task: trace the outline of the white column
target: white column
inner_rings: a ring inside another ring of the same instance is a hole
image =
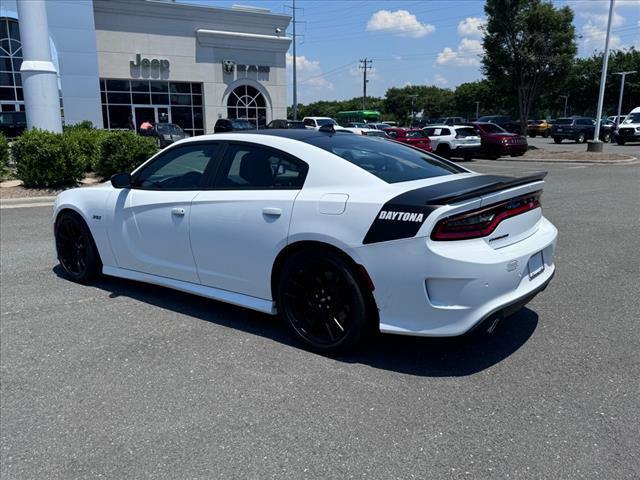
[[[36,128],[56,132],[62,132],[58,87],[56,71],[51,55],[45,0],[17,0],[20,33],[22,42],[23,60],[21,70],[27,125],[29,129]]]

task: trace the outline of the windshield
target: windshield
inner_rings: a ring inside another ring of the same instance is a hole
[[[388,183],[395,183],[423,179],[464,172],[461,168],[455,165],[438,159],[422,151],[397,143],[378,138],[369,138],[365,136],[353,135],[335,136],[310,137],[302,140],[336,155],[363,169]]]
[[[325,119],[316,119],[318,126],[322,126],[330,124],[337,125],[337,124],[333,119],[327,118]]]
[[[574,120],[570,118],[563,118],[556,120],[556,124],[561,125],[568,125],[572,124]]]
[[[640,123],[640,112],[636,112],[638,113],[632,113],[627,116],[627,118],[621,123],[623,124]]]
[[[489,123],[485,123],[487,124],[482,124],[478,127],[486,133],[506,133],[506,130],[502,129],[502,128],[495,124]]]
[[[255,126],[245,120],[232,120],[232,126],[234,130],[240,130],[255,129]]]
[[[184,131],[177,125],[173,124],[162,124],[162,123],[156,125],[157,131],[162,134],[183,135]]]

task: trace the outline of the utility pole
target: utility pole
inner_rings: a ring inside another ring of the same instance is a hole
[[[560,98],[564,98],[565,99],[564,106],[564,115],[562,116],[566,117],[567,115],[567,106],[569,95],[560,95]]]
[[[476,119],[476,122],[479,117],[479,106],[480,102],[478,101],[475,102],[476,106],[475,121]]]
[[[616,72],[612,75],[621,75],[621,85],[619,99],[618,108],[617,112],[616,125],[620,123],[621,112],[623,96],[625,81],[626,75],[631,75],[629,74],[637,73],[637,71],[626,71],[622,72]]]
[[[596,122],[593,141],[587,145],[587,151],[596,152],[601,152],[603,149],[603,144],[599,139],[602,112],[606,81],[606,77],[608,64],[610,32],[611,30],[612,18],[615,0],[610,0],[607,28],[603,58],[603,63],[600,84],[599,96],[598,101],[596,118]]]
[[[367,78],[367,71],[372,70],[372,60],[369,60],[366,58],[360,60],[359,68],[363,71],[363,99],[362,106],[363,110],[367,109],[366,108],[367,86],[368,81]]]
[[[411,98],[411,123],[410,127],[412,127],[414,125],[415,121],[415,104],[419,95],[415,94],[410,96]]]
[[[296,44],[297,40],[296,27],[297,23],[296,16],[297,10],[301,8],[296,8],[296,0],[292,0],[292,6],[287,5],[284,7],[292,9],[293,48],[293,64],[292,62],[293,70],[293,120],[297,120],[297,113],[298,109],[297,98],[297,59]]]

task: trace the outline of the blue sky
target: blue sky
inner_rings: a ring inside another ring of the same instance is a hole
[[[373,60],[373,71],[369,74],[368,95],[383,96],[387,88],[395,86],[430,84],[450,88],[482,77],[478,59],[481,37],[478,27],[484,21],[483,0],[430,0],[414,1],[392,0],[297,0],[299,22],[298,27],[298,102],[303,103],[324,99],[344,99],[362,95],[362,74],[358,69],[358,60],[366,57]],[[604,47],[609,0],[553,0],[557,6],[569,5],[575,12],[574,22],[579,38],[579,55],[587,56]],[[640,0],[617,0],[614,12],[611,46],[617,48],[640,45]],[[275,0],[181,0],[190,3],[205,3],[214,6],[228,7],[237,4],[267,8],[275,12],[291,12],[284,6],[291,5],[291,1]],[[288,97],[291,102],[291,80]]]

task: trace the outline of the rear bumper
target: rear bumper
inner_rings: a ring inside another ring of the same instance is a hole
[[[555,272],[554,257],[558,230],[542,216],[531,235],[513,244],[500,248],[493,248],[484,239],[452,242],[435,242],[423,237],[368,245],[357,249],[360,262],[365,266],[375,286],[374,295],[379,312],[380,332],[418,336],[460,336],[498,313],[504,315],[527,302],[547,286]],[[545,270],[534,276],[530,276],[530,260],[541,252]]]

